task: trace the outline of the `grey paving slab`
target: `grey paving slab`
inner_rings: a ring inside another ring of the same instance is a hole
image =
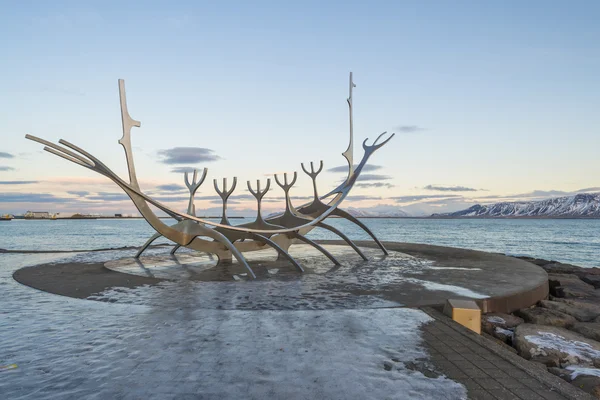
[[[425,307],[424,311],[434,318],[434,322],[422,326],[424,345],[430,349],[447,349],[439,352],[439,356],[432,356],[431,361],[437,370],[466,387],[469,399],[484,399],[559,400],[571,399],[575,400],[592,399],[588,394],[576,388],[559,378],[521,358],[489,340],[461,326],[433,308]],[[462,357],[448,356],[448,349],[452,349]]]

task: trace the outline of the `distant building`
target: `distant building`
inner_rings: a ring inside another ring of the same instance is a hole
[[[113,217],[118,218],[122,218],[123,216],[123,215],[118,213],[113,215],[115,216]]]
[[[52,217],[49,212],[41,212],[31,211],[27,211],[24,215],[25,220],[26,219],[51,219]]]

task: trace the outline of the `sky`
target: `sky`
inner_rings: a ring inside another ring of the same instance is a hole
[[[355,160],[362,157],[361,141],[386,131],[397,135],[370,158],[371,168],[353,190],[343,206],[375,210],[403,210],[413,215],[461,210],[477,203],[540,199],[600,189],[600,23],[600,2],[594,1],[397,1],[211,2],[189,1],[0,1],[0,213],[21,214],[28,210],[68,213],[136,213],[132,204],[111,180],[43,151],[41,145],[23,138],[27,133],[55,142],[63,138],[89,151],[122,177],[127,178],[125,155],[118,141],[122,136],[117,79],[125,79],[129,112],[142,126],[131,131],[137,174],[143,191],[180,210],[186,209],[188,193],[181,172],[187,168],[208,168],[207,179],[197,192],[196,212],[200,215],[219,215],[220,201],[215,196],[212,179],[239,179],[229,207],[231,215],[252,215],[256,206],[246,187],[246,180],[272,180],[266,210],[281,209],[283,192],[273,181],[272,173],[298,172],[298,180],[291,192],[297,204],[312,193],[310,179],[301,170],[300,163],[325,162],[318,180],[320,193],[329,191],[344,178],[346,161],[341,154],[348,146],[348,74],[352,70],[356,87],[353,91]]]

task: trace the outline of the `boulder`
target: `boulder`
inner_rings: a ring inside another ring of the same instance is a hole
[[[578,320],[582,322],[588,322],[593,320],[599,315],[600,310],[600,306],[597,306],[598,310],[593,309],[597,307],[589,306],[583,306],[579,307],[575,305],[564,302],[546,300],[542,300],[539,302],[541,307],[561,312],[572,316]]]
[[[599,289],[600,287],[600,275],[585,274],[585,275],[580,276],[580,279],[584,282],[593,286],[597,289]]]
[[[548,275],[550,292],[554,297],[571,298],[587,298],[596,296],[594,286],[588,284],[584,282],[575,275],[569,274],[559,274],[549,273]]]
[[[596,315],[596,318],[600,316],[600,302],[596,299],[574,299],[560,298],[551,296],[551,300],[557,302],[565,303],[581,309],[585,309],[588,313]]]
[[[570,329],[590,339],[600,342],[600,322],[581,322],[573,325]]]
[[[561,263],[552,261],[539,266],[541,266],[548,274],[572,274],[576,275],[581,278],[581,276],[586,275],[600,275],[600,268],[585,268],[569,264]]]
[[[550,262],[540,266],[548,273],[551,274],[579,274],[584,273],[587,268],[584,268],[570,264],[561,263],[557,262]]]
[[[551,360],[558,365],[564,366],[575,365],[592,368],[596,363],[600,363],[600,343],[582,336],[577,333],[558,327],[529,324],[525,323],[515,327],[514,346],[522,357],[529,360],[533,360],[542,358],[547,361]]]
[[[512,336],[512,329],[522,323],[524,323],[523,319],[509,314],[497,313],[489,313],[482,316],[482,330],[490,335],[499,339],[506,343],[509,343]]]
[[[559,368],[555,367],[550,367],[549,369],[548,367],[548,372],[553,373],[551,374],[555,375],[568,382],[571,382],[572,378],[571,377],[573,371],[566,369]]]
[[[505,329],[515,328],[517,326],[525,322],[523,319],[516,316],[510,314],[498,313],[487,313],[482,316],[482,323],[486,323],[491,325],[495,327],[499,326]]]
[[[545,308],[535,307],[533,308],[522,309],[515,312],[515,314],[524,319],[526,322],[539,325],[549,325],[559,327],[569,327],[573,325],[578,321],[572,316],[562,312]]]
[[[579,375],[571,381],[571,384],[588,393],[592,395],[597,398],[600,398],[600,376],[588,375]]]
[[[547,264],[556,263],[556,261],[552,261],[524,256],[519,256],[515,257],[542,267]]]

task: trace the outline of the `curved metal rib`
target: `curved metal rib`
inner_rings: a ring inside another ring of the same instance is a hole
[[[182,245],[176,244],[170,252],[171,255],[174,255],[176,252],[181,246]]]
[[[328,258],[336,265],[341,265],[341,263],[330,253],[324,248],[320,245],[304,236],[296,232],[289,234],[307,244],[311,245],[312,246],[318,250]]]
[[[384,246],[373,233],[369,228],[356,218],[347,212],[338,208],[331,214],[333,214],[346,219],[352,222],[357,225],[365,231],[376,243],[385,255],[389,255],[388,251]]]
[[[151,237],[146,241],[146,242],[138,251],[134,257],[136,259],[138,259],[141,255],[150,245],[150,244],[158,238],[162,236],[160,233],[156,233]]]
[[[300,272],[304,272],[304,270],[291,255],[284,250],[276,243],[270,239],[262,235],[252,233],[250,236],[257,240],[267,244],[275,249],[280,255],[284,257],[294,265]]]
[[[330,225],[321,222],[317,224],[317,226],[328,230],[342,238],[345,242],[355,250],[357,254],[363,258],[363,260],[368,261],[368,259],[360,249],[353,241],[340,231],[336,228]]]

